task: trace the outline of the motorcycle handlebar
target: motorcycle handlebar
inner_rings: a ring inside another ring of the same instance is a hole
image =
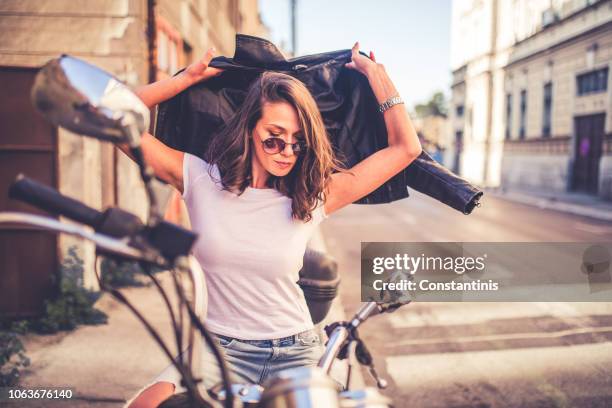
[[[103,219],[103,213],[80,202],[69,197],[63,195],[52,188],[29,178],[20,173],[9,189],[9,197],[23,201],[36,207],[57,215],[61,215],[80,223],[88,225],[96,229]]]
[[[79,225],[63,223],[53,218],[25,213],[11,212],[0,212],[0,225],[5,224],[21,224],[33,226],[58,233],[62,233],[79,237],[94,243],[99,250],[108,253],[128,259],[152,263],[161,267],[169,267],[168,262],[159,254],[153,251],[147,251],[130,246],[127,242],[102,234],[91,232],[91,230]]]
[[[9,197],[23,201],[54,214],[64,216],[74,221],[90,226],[96,231],[112,237],[119,238],[136,234],[144,229],[142,222],[137,216],[121,209],[112,207],[102,212],[88,206],[74,199],[61,194],[56,190],[27,177],[20,173],[9,189]]]

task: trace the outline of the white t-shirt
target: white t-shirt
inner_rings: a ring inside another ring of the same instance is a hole
[[[208,291],[207,325],[212,332],[237,338],[254,340],[280,338],[313,328],[313,323],[302,290],[297,284],[307,243],[315,229],[326,216],[322,203],[312,212],[312,220],[308,222],[293,219],[291,215],[291,199],[274,189],[257,189],[248,187],[241,196],[221,189],[218,167],[212,166],[213,181],[208,172],[211,165],[196,156],[185,153],[183,166],[184,196],[193,231],[200,235],[192,251],[205,272]]]

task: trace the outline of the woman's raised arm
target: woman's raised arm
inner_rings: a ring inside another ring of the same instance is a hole
[[[135,89],[135,92],[146,105],[150,108],[176,95],[195,83],[211,78],[220,74],[222,70],[207,66],[214,55],[214,48],[210,48],[202,59],[190,65],[178,75]],[[142,138],[141,145],[145,161],[152,167],[156,177],[175,187],[178,191],[183,192],[183,152],[168,147],[149,133],[145,133]],[[127,145],[118,145],[119,149],[132,159],[132,155]]]
[[[202,59],[189,65],[186,69],[179,74],[138,88],[134,90],[143,102],[150,108],[173,97],[187,88],[196,83],[202,81],[220,74],[223,71],[217,68],[207,67],[213,57],[215,52],[214,48],[210,48]]]
[[[179,192],[183,193],[183,172],[182,174],[183,164],[184,152],[168,147],[162,142],[150,134],[146,132],[142,136],[140,143],[145,161],[152,169],[157,178],[175,187]],[[117,147],[132,160],[135,160],[127,144],[118,144]]]
[[[378,151],[357,164],[347,171],[340,172],[333,174],[328,188],[325,207],[325,212],[329,214],[343,207],[356,201],[375,190],[406,167],[421,154],[422,148],[416,132],[404,107],[401,103],[390,108],[383,113],[388,136],[388,147]],[[380,104],[399,94],[382,65],[376,63],[373,52],[370,53],[370,59],[358,53],[360,44],[356,43],[352,50],[352,61],[345,66],[357,70],[367,77],[374,94]]]

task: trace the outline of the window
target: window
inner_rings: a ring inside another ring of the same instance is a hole
[[[607,91],[608,73],[608,67],[588,72],[577,76],[577,95],[580,96],[593,93],[603,92]]]
[[[162,74],[160,78],[175,74],[181,62],[179,58],[181,50],[181,40],[169,25],[163,21],[158,24],[157,37],[157,61],[158,75]]]
[[[158,31],[157,44],[157,64],[159,69],[163,71],[167,71],[168,67],[168,37],[164,32]]]
[[[543,114],[542,137],[549,137],[551,134],[551,126],[552,104],[552,84],[553,83],[549,82],[544,85],[543,98]]]
[[[527,92],[526,90],[522,90],[520,94],[520,120],[519,135],[519,139],[524,139],[525,137],[526,130],[527,96]]]
[[[183,41],[183,47],[184,61],[182,61],[182,66],[187,66],[193,62],[193,49],[191,45],[186,41]]]
[[[178,56],[177,45],[175,41],[169,41],[168,68],[167,70],[169,74],[174,75],[178,69]]]
[[[457,130],[455,133],[455,148],[453,165],[452,169],[455,174],[460,174],[461,170],[461,157],[463,149],[463,131]]]
[[[506,121],[505,136],[506,140],[510,140],[511,136],[512,122],[512,95],[513,94],[509,93],[506,96]]]
[[[456,116],[458,117],[462,117],[464,113],[464,106],[462,105],[458,105],[456,108]]]

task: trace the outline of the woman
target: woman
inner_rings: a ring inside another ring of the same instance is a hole
[[[383,66],[376,63],[373,53],[368,58],[360,54],[358,42],[352,49],[352,60],[346,66],[366,76],[381,107],[388,134],[388,147],[375,153],[348,170],[339,170],[314,99],[302,83],[286,74],[266,72],[251,86],[243,104],[212,143],[204,159],[171,149],[147,133],[142,141],[145,158],[158,176],[182,192],[193,228],[201,237],[194,247],[194,253],[206,274],[209,297],[207,323],[224,350],[229,367],[238,382],[260,383],[280,370],[298,366],[314,365],[322,353],[322,346],[315,332],[303,294],[296,283],[307,241],[320,222],[330,214],[370,193],[410,164],[421,152],[420,143],[405,109],[394,105],[402,103]],[[219,74],[220,70],[207,67],[215,51],[211,48],[203,60],[190,66],[178,76],[146,86],[137,93],[150,108],[194,84]],[[142,393],[129,406],[156,406],[174,392],[176,382],[162,376]],[[218,380],[218,371],[204,369],[205,386],[209,386]]]

